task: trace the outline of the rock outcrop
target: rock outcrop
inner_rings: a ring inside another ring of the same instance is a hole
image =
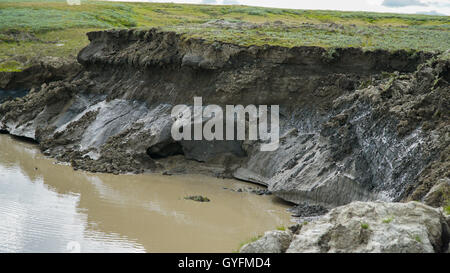
[[[273,252],[289,244],[285,252],[292,253],[366,252],[379,253],[422,253],[447,252],[450,236],[450,229],[441,209],[436,209],[418,202],[398,203],[370,202],[353,202],[353,203],[333,209],[327,214],[316,220],[303,225],[296,235],[287,230],[282,240],[277,232],[267,232],[262,238],[243,247],[240,252],[251,252],[256,253]],[[288,235],[292,236],[292,240],[287,242]]]
[[[284,253],[288,248],[291,242],[292,238],[292,233],[288,231],[283,231],[277,230],[275,231],[269,231],[265,233],[262,237],[254,242],[246,244],[240,249],[240,253]]]
[[[449,206],[450,204],[449,202],[450,198],[450,178],[446,178],[437,182],[430,190],[423,199],[424,203],[431,206],[436,207],[442,207]]]
[[[241,179],[265,185],[277,196],[298,204],[305,203],[330,208],[357,200],[376,200],[397,201],[407,199],[422,200],[436,182],[449,176],[449,123],[450,63],[429,53],[400,51],[365,51],[353,48],[329,50],[317,47],[302,47],[288,48],[268,46],[245,47],[223,43],[209,43],[199,39],[185,39],[178,33],[147,30],[116,30],[87,33],[91,43],[78,54],[78,61],[83,67],[81,72],[68,75],[66,79],[49,82],[34,90],[25,97],[7,101],[0,106],[0,130],[36,140],[45,154],[70,163],[73,167],[95,172],[162,172],[173,173],[194,172]],[[179,104],[193,105],[193,96],[202,96],[204,105],[280,105],[281,138],[279,150],[261,153],[259,141],[174,141],[169,132],[174,121],[170,116],[172,106]]]

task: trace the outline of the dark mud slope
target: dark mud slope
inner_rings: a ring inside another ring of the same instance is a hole
[[[82,69],[81,65],[76,62],[76,60],[59,58],[57,57],[44,57],[40,59],[31,61],[30,67],[27,68],[20,72],[0,72],[0,89],[11,91],[12,90],[29,90],[29,89],[41,86],[41,84],[59,80],[64,80],[65,78],[74,76],[79,73]]]
[[[89,33],[90,45],[79,53],[78,60],[83,66],[82,72],[60,81],[54,81],[32,90],[27,96],[3,103],[0,108],[0,128],[12,134],[37,139],[44,153],[84,170],[116,173],[123,172],[164,171],[168,173],[196,172],[236,178],[267,185],[271,191],[282,198],[297,203],[308,202],[328,207],[345,204],[354,200],[400,200],[408,198],[421,199],[434,184],[449,178],[449,97],[450,67],[448,62],[426,53],[373,51],[369,52],[351,48],[328,51],[317,47],[284,48],[280,47],[241,47],[231,44],[207,43],[199,39],[185,39],[171,32],[121,30]],[[172,106],[179,104],[193,105],[193,96],[203,96],[203,104],[280,105],[281,147],[273,152],[260,152],[258,141],[194,141],[174,142],[170,135]]]

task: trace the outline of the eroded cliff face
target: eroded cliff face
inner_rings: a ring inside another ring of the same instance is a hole
[[[270,191],[283,199],[296,203],[306,202],[331,207],[345,204],[355,200],[381,200],[396,201],[407,198],[422,199],[437,180],[449,178],[449,100],[450,64],[427,53],[392,52],[380,51],[366,52],[359,49],[338,49],[330,51],[316,47],[283,48],[279,47],[242,47],[230,44],[208,43],[199,39],[184,39],[177,33],[152,31],[119,30],[88,33],[91,44],[79,53],[78,60],[83,66],[82,71],[61,81],[54,81],[32,90],[26,97],[7,101],[0,106],[0,129],[15,135],[28,137],[38,141],[44,153],[84,170],[116,173],[145,171],[173,173],[194,172],[241,179],[267,185]],[[173,106],[179,104],[192,105],[194,96],[203,97],[203,104],[231,105],[280,105],[281,146],[275,152],[260,152],[258,141],[173,141],[170,132],[173,121],[170,115]]]

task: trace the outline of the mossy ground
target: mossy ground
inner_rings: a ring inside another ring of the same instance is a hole
[[[286,228],[283,226],[278,226],[276,229],[280,231],[286,231]]]
[[[73,56],[88,43],[85,33],[94,30],[114,28],[142,28],[159,27],[164,30],[172,30],[183,34],[187,37],[199,37],[209,41],[221,41],[234,43],[246,46],[255,45],[276,45],[289,47],[307,45],[331,48],[338,47],[359,47],[367,49],[402,49],[432,51],[446,51],[450,44],[450,17],[442,16],[393,14],[381,13],[325,11],[281,9],[239,6],[222,6],[155,3],[137,3],[90,1],[82,1],[80,5],[69,6],[64,0],[45,1],[39,0],[24,0],[20,1],[0,0],[0,64],[17,56],[23,56],[28,60],[42,56],[68,57]],[[215,19],[222,19],[231,24],[244,24],[244,27],[228,27],[215,24],[203,25]],[[27,65],[28,61],[18,61],[17,65],[7,68],[14,71],[22,69]],[[16,37],[11,31],[30,34],[32,36]]]
[[[21,63],[18,62],[13,60],[9,60],[2,63],[0,63],[0,72],[17,72],[21,71],[20,66],[21,68]]]
[[[361,228],[364,229],[368,229],[369,227],[370,226],[366,223],[361,223]]]
[[[232,252],[238,253],[241,248],[245,245],[256,241],[262,238],[264,236],[262,235],[256,235],[258,236],[254,236],[247,240],[240,243],[238,248],[236,248],[238,249]]]

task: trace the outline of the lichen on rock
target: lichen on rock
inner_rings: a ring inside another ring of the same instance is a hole
[[[289,242],[289,246],[285,251],[289,253],[368,252],[377,253],[422,253],[445,252],[448,248],[450,233],[447,221],[441,211],[417,202],[401,203],[369,202],[355,202],[333,209],[327,214],[314,221],[302,226],[298,234],[292,236],[292,240],[286,240],[282,242]],[[261,239],[243,247],[242,252],[271,252],[275,249],[279,250],[279,240],[269,239],[277,231],[269,232]]]

